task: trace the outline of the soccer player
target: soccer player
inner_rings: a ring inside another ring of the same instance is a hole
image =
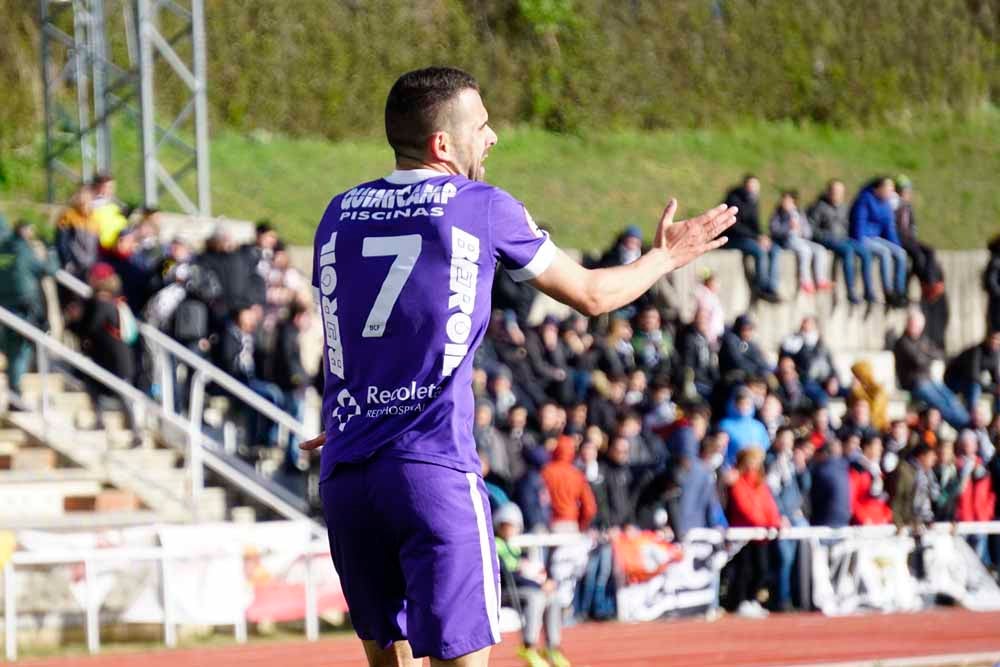
[[[489,505],[472,434],[474,404],[471,382],[474,355],[489,323],[491,286],[498,261],[516,281],[529,281],[538,289],[590,316],[630,304],[664,275],[726,242],[717,236],[734,222],[736,209],[719,206],[694,219],[673,223],[677,203],[672,199],[661,217],[652,249],[636,261],[621,267],[587,270],[560,251],[513,196],[484,182],[484,160],[497,141],[473,76],[453,68],[428,68],[401,75],[389,92],[385,112],[386,135],[396,157],[396,171],[333,197],[316,231],[313,276],[325,333],[323,420],[325,433],[301,446],[307,450],[323,446],[320,487],[334,563],[370,665],[418,665],[428,655],[433,665],[486,666],[491,646],[498,643],[499,578]]]

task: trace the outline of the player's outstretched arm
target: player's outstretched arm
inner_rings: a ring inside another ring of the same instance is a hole
[[[677,208],[677,200],[671,199],[660,220],[652,248],[636,261],[625,266],[588,270],[561,251],[549,268],[531,282],[539,290],[589,316],[595,316],[627,305],[642,295],[661,277],[687,264],[701,255],[725,244],[728,239],[718,236],[735,222],[736,208],[719,205],[694,218],[674,223],[673,218]]]

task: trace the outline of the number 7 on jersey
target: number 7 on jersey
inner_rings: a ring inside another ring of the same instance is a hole
[[[418,234],[383,237],[368,237],[363,240],[362,253],[364,257],[394,256],[394,260],[376,298],[363,329],[362,336],[366,338],[379,338],[384,335],[387,321],[400,294],[420,255],[422,244],[422,237]]]

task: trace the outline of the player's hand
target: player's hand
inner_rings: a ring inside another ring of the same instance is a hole
[[[694,218],[674,223],[673,217],[677,209],[677,199],[671,199],[661,217],[654,241],[654,247],[668,252],[670,271],[684,266],[703,254],[723,246],[729,239],[718,236],[735,223],[737,207],[717,206]]]
[[[304,451],[312,451],[321,448],[325,443],[326,433],[321,433],[321,434],[309,440],[300,443],[299,448]]]

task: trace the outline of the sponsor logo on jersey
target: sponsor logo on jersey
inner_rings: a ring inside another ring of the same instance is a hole
[[[368,386],[366,391],[367,409],[365,416],[369,418],[376,418],[386,416],[394,416],[420,412],[424,410],[429,402],[440,394],[442,390],[440,386],[435,384],[419,385],[411,380],[410,384],[390,389],[381,388],[373,385]]]
[[[337,311],[337,300],[334,294],[338,282],[335,251],[337,232],[332,232],[328,241],[320,249],[318,268],[320,274],[319,281],[320,303],[326,347],[326,359],[330,373],[341,379],[345,379],[343,348]]]
[[[457,227],[452,227],[452,252],[450,268],[450,293],[448,303],[449,310],[456,310],[450,315],[446,325],[446,334],[449,340],[445,345],[442,374],[448,378],[460,364],[468,352],[469,347],[467,342],[472,330],[472,315],[475,306],[478,272],[478,260],[480,252],[480,242],[477,237]]]
[[[339,219],[357,221],[374,220],[381,221],[415,217],[443,217],[444,207],[457,193],[457,187],[452,183],[436,184],[423,183],[397,188],[384,188],[364,187],[351,189],[341,198]]]
[[[333,411],[332,416],[338,423],[338,428],[342,433],[351,419],[361,414],[361,409],[359,405],[347,389],[342,389],[337,396],[337,406]]]

